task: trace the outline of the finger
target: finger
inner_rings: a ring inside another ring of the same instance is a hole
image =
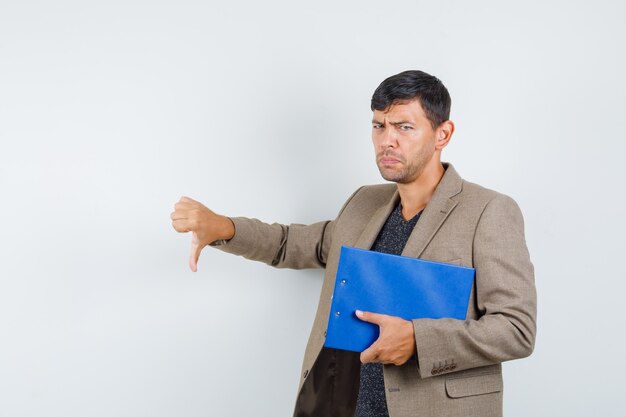
[[[376,343],[374,343],[367,349],[363,351],[360,355],[360,360],[363,364],[371,362],[376,362],[378,354],[376,352]]]
[[[191,223],[186,219],[177,219],[172,222],[173,227],[177,232],[184,233],[191,231]]]
[[[183,202],[177,202],[174,206],[175,210],[178,211],[182,211],[194,209],[199,207],[197,203]]]
[[[177,220],[186,219],[187,217],[187,213],[179,210],[172,212],[170,216],[171,220]]]
[[[193,272],[197,272],[197,265],[198,261],[202,248],[199,243],[199,240],[195,231],[193,234],[191,247],[191,251],[189,260],[189,264],[190,268]]]
[[[360,320],[379,325],[379,326],[383,324],[389,316],[387,315],[376,313],[369,312],[365,312],[360,310],[356,310],[355,313]]]
[[[186,196],[182,196],[179,201],[182,203],[199,203],[199,202],[191,198]]]

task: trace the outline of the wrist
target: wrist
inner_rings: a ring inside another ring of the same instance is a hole
[[[220,216],[222,217],[221,222],[222,224],[220,236],[220,239],[223,240],[227,241],[233,238],[235,233],[235,227],[233,222],[230,218],[225,216]]]

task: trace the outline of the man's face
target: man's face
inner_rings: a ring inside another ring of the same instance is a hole
[[[372,123],[372,138],[375,149],[377,165],[382,176],[386,180],[404,184],[409,183],[417,179],[431,160],[435,152],[436,132],[432,127],[417,99],[406,103],[393,105],[385,111],[374,111]]]

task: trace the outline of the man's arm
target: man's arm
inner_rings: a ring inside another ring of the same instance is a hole
[[[534,272],[525,242],[523,218],[518,206],[511,198],[500,194],[486,205],[476,229],[473,245],[473,263],[476,270],[475,298],[469,301],[475,302],[481,317],[464,321],[449,319],[413,319],[419,369],[422,378],[454,371],[496,364],[505,361],[529,356],[533,352],[536,329],[536,292],[534,282]]]
[[[248,259],[263,262],[274,267],[296,269],[325,267],[332,237],[335,221],[324,221],[308,225],[295,224],[285,225],[276,223],[268,224],[255,219],[240,217],[226,217],[215,213],[200,203],[187,197],[182,197],[171,216],[174,228],[179,232],[193,232],[191,253],[189,264],[194,273],[197,269],[197,263],[201,250],[206,246],[221,241],[227,241],[216,246],[219,250],[242,256]],[[338,218],[348,204],[361,188],[358,188],[346,202],[339,213]]]
[[[182,233],[193,232],[189,265],[192,271],[197,272],[197,263],[202,249],[206,246],[219,242],[218,248],[227,252],[243,256],[248,259],[260,261],[276,267],[297,269],[325,267],[329,243],[328,235],[333,223],[328,221],[307,225],[292,224],[294,225],[267,224],[255,219],[239,217],[231,218],[217,214],[202,204],[188,197],[183,197],[175,206],[175,210],[171,215],[172,223],[175,230]]]

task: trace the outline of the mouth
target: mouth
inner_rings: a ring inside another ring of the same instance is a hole
[[[380,155],[377,159],[378,163],[382,165],[393,165],[398,164],[403,162],[397,157],[390,155]]]

